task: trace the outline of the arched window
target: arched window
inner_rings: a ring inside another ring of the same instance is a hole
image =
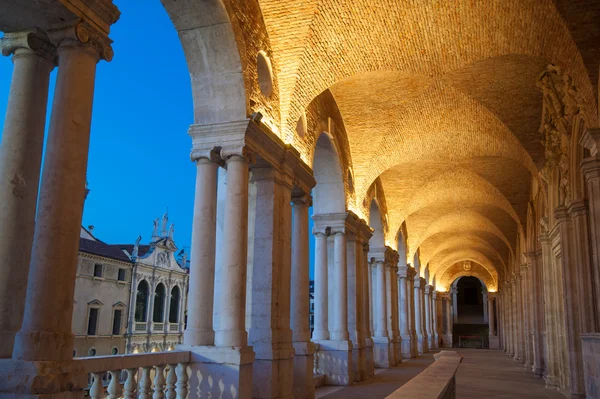
[[[138,285],[136,297],[135,314],[135,322],[146,322],[147,320],[148,295],[149,290],[148,283],[143,279]]]
[[[165,298],[166,294],[164,285],[160,282],[155,289],[154,305],[153,314],[153,322],[163,322],[164,318],[164,308]]]
[[[171,297],[169,313],[169,322],[172,323],[178,323],[180,294],[180,291],[178,286],[174,286],[171,292]]]

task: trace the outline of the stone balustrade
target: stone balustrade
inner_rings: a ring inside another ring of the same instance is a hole
[[[386,398],[391,399],[452,399],[456,397],[455,393],[456,389],[455,376],[459,366],[462,361],[462,357],[457,352],[451,351],[442,351],[434,355],[436,361],[426,369]]]
[[[179,351],[115,356],[106,356],[78,358],[73,361],[90,375],[91,384],[89,388],[89,396],[93,399],[113,399],[120,398],[131,399],[135,398],[176,399],[185,399],[188,394],[188,372],[187,368],[191,357],[190,352]]]

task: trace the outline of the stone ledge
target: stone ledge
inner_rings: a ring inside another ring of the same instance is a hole
[[[451,351],[442,351],[434,355],[436,361],[430,366],[407,383],[387,397],[391,399],[432,399],[455,398],[455,376],[459,366],[462,361],[462,357],[457,352]]]

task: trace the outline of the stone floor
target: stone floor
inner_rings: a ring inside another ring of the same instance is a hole
[[[516,398],[539,399],[566,399],[560,392],[546,389],[543,380],[538,378],[498,350],[472,349],[459,349],[458,351],[463,357],[463,361],[457,372],[457,399],[486,398]],[[323,387],[318,389],[316,393],[317,398],[335,399],[354,398],[375,399],[384,398],[390,394],[426,368],[433,362],[433,353],[428,353],[416,359],[413,359],[391,369],[377,370],[375,377],[364,382],[347,388],[339,387]]]
[[[561,393],[555,390],[546,389],[543,380],[534,376],[521,365],[516,363],[501,351],[497,350],[473,349],[459,349],[458,351],[463,357],[463,361],[457,372],[457,398],[464,399],[479,398],[517,398],[540,399],[566,399]]]
[[[338,387],[323,387],[318,389],[316,393],[316,398],[323,398],[332,399],[337,398],[341,399],[348,398],[356,398],[371,399],[384,398],[389,395],[405,383],[425,369],[434,361],[433,357],[433,353],[428,353],[418,358],[412,359],[390,369],[377,369],[374,377],[363,382],[346,388]]]

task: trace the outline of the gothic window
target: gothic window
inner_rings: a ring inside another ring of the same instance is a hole
[[[135,311],[135,322],[146,322],[147,320],[148,295],[149,294],[148,283],[143,279],[139,284],[137,289]]]
[[[166,293],[165,292],[165,288],[163,284],[159,283],[155,290],[154,304],[153,315],[153,322],[163,322],[164,318],[164,306]]]
[[[180,292],[179,287],[175,286],[174,286],[171,292],[171,298],[169,314],[169,322],[172,323],[178,323],[179,309],[180,296]]]

